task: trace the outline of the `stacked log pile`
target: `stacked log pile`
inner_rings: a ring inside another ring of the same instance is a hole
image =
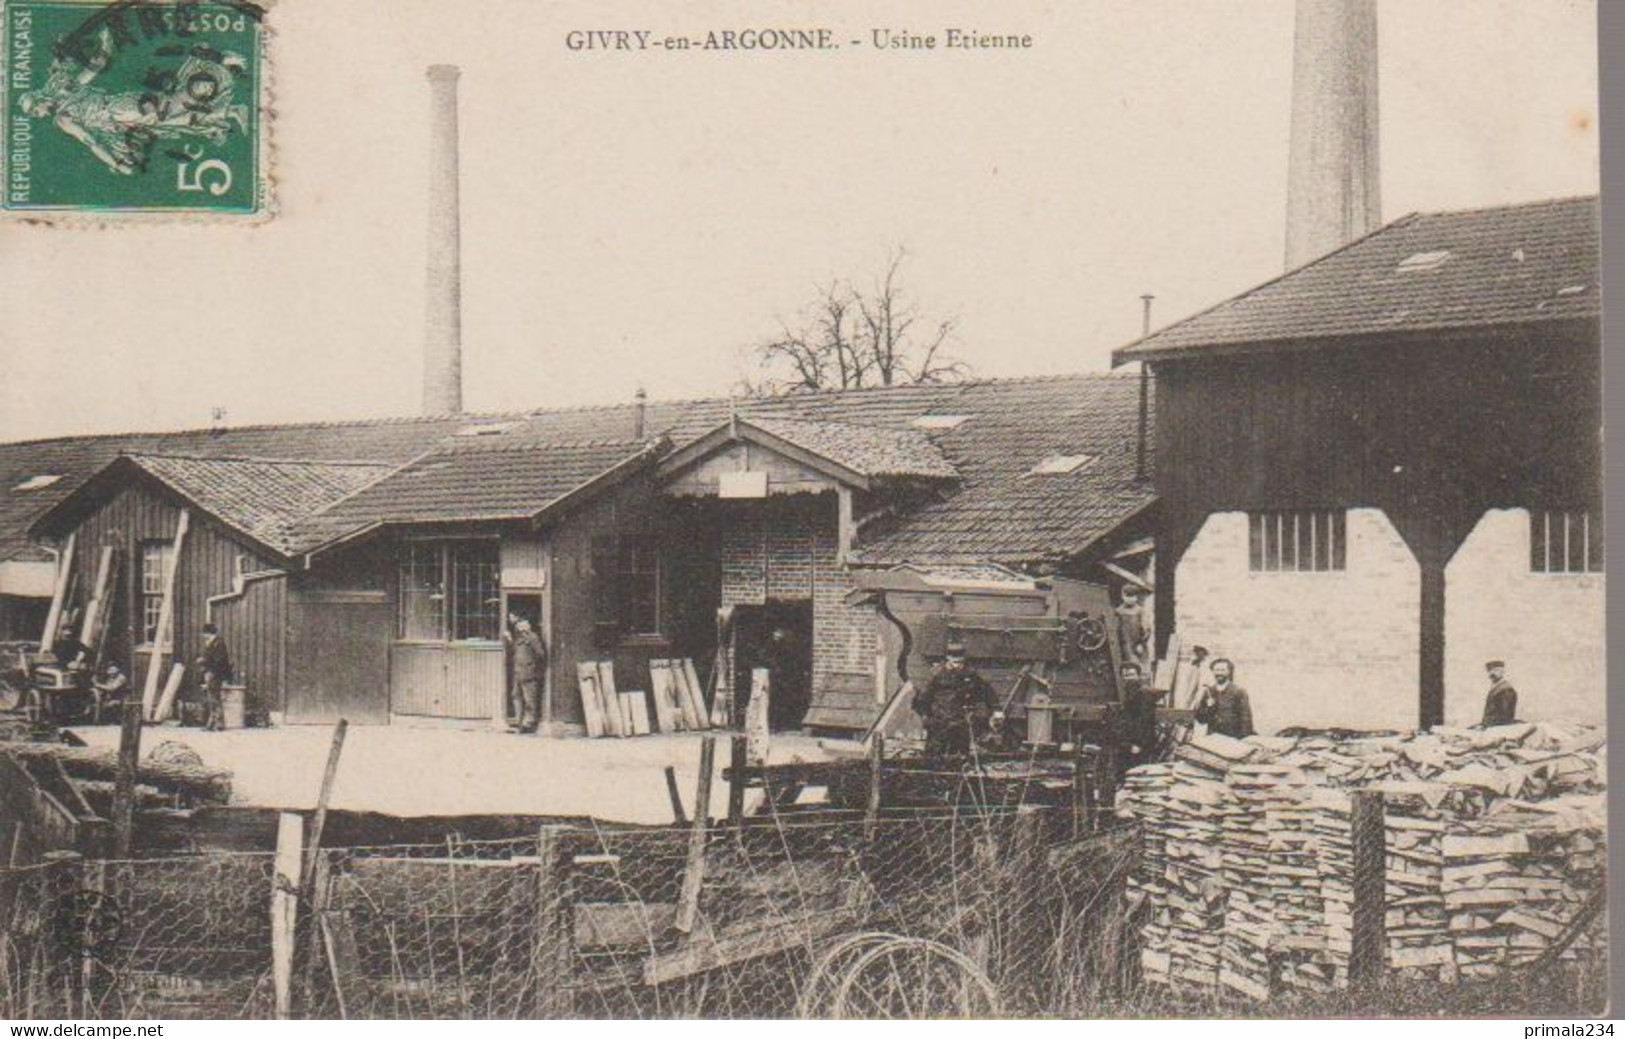
[[[1604,802],[1601,730],[1548,724],[1522,724],[1481,731],[1440,727],[1425,734],[1372,738],[1199,736],[1178,748],[1174,761],[1135,769],[1128,775],[1121,806],[1143,824],[1145,857],[1130,884],[1130,899],[1146,905],[1141,962],[1147,980],[1177,987],[1218,988],[1260,999],[1284,989],[1319,990],[1346,985],[1353,941],[1351,791],[1368,788],[1385,794],[1387,968],[1395,972],[1443,981],[1487,975],[1535,959],[1554,944],[1602,879]],[[1562,955],[1585,954],[1596,939],[1584,936]]]

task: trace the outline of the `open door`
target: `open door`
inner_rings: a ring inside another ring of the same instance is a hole
[[[742,723],[751,685],[751,671],[755,668],[768,668],[772,676],[769,722],[771,731],[793,731],[802,728],[811,701],[813,650],[813,614],[811,600],[789,600],[737,607],[734,661],[737,724]]]

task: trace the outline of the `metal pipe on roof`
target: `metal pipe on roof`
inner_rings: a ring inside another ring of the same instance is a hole
[[[1148,452],[1149,396],[1149,365],[1142,360],[1140,367],[1140,382],[1136,463],[1136,479],[1145,480],[1148,475],[1147,456]],[[1142,339],[1150,336],[1151,326],[1151,312],[1154,295],[1148,293],[1141,296],[1143,306],[1142,319]]]

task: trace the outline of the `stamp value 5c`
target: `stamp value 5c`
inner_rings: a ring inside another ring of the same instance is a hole
[[[4,45],[0,103],[5,125],[0,151],[4,182],[0,213],[37,218],[80,215],[98,219],[203,215],[250,217],[264,214],[267,204],[264,9],[242,0],[6,0],[0,10]]]

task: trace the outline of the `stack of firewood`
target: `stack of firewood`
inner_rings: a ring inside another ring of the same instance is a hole
[[[1352,943],[1351,790],[1372,789],[1385,793],[1387,968],[1401,974],[1441,980],[1486,975],[1539,956],[1560,938],[1602,879],[1604,782],[1596,752],[1603,740],[1600,731],[1552,725],[1518,725],[1485,731],[1438,729],[1427,735],[1362,739],[1199,736],[1177,750],[1175,762],[1131,771],[1121,803],[1144,828],[1146,856],[1130,892],[1148,905],[1141,957],[1148,979],[1176,986],[1216,987],[1258,999],[1284,988],[1312,990],[1347,984]],[[1563,954],[1585,952],[1593,941],[1583,937]]]

